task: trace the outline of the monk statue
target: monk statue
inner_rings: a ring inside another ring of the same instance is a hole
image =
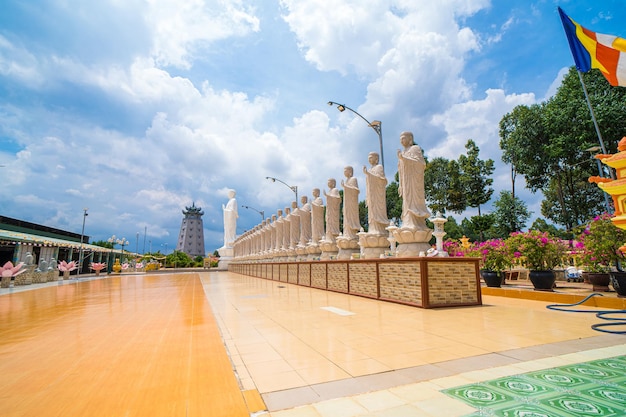
[[[386,227],[390,224],[387,216],[386,193],[387,180],[385,176],[383,166],[379,164],[379,155],[375,152],[370,152],[368,156],[368,161],[371,165],[369,171],[364,165],[363,170],[366,177],[366,205],[368,209],[368,233],[383,235],[387,235]]]
[[[357,234],[361,227],[359,217],[359,204],[358,200],[359,194],[359,190],[357,180],[353,175],[353,169],[350,165],[344,168],[345,180],[342,180],[341,184],[344,190],[343,199],[343,237],[349,239],[357,239]]]

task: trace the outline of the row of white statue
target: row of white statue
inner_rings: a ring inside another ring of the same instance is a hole
[[[328,190],[322,191],[327,203],[325,207],[318,187],[312,190],[312,201],[306,196],[301,197],[301,208],[295,200],[291,205],[273,215],[241,236],[236,237],[237,205],[233,189],[229,194],[230,201],[224,207],[224,247],[220,249],[220,255],[239,260],[297,261],[365,258],[366,259],[388,256],[404,257],[423,256],[430,248],[429,242],[434,232],[425,223],[430,214],[426,206],[424,186],[424,173],[425,163],[421,148],[414,144],[412,132],[403,132],[399,137],[404,150],[398,150],[399,193],[403,201],[400,228],[391,223],[387,215],[386,194],[387,180],[377,153],[371,152],[368,157],[370,168],[362,167],[366,180],[366,203],[368,210],[368,231],[364,232],[359,220],[359,189],[352,167],[348,166],[344,169],[345,179],[340,182],[343,192],[343,229],[340,231],[340,217],[341,197],[334,178],[328,180]],[[439,233],[435,233],[440,249]]]

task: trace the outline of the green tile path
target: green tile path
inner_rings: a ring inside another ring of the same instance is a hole
[[[465,417],[489,416],[518,417],[563,417],[594,416],[599,417],[626,416],[626,355],[603,359],[526,373],[442,390],[445,394],[462,401],[477,409],[477,411]]]

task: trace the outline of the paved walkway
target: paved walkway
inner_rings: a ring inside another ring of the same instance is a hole
[[[224,415],[265,415],[275,417],[386,416],[465,416],[477,412],[474,406],[444,392],[457,387],[531,372],[623,355],[626,350],[625,336],[600,333],[591,329],[596,315],[559,312],[546,309],[547,302],[485,295],[482,307],[427,310],[223,272],[200,272],[185,274],[138,275],[48,284],[0,290],[0,415],[64,415],[126,415],[219,415],[216,410],[226,410]],[[626,414],[625,392],[617,404]],[[207,363],[214,359],[223,364],[213,370]],[[213,395],[210,387],[213,382],[222,388]],[[164,372],[174,372],[174,384]],[[229,399],[233,404],[220,403],[220,398]]]

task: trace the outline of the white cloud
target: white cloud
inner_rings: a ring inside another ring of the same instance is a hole
[[[240,0],[221,1],[215,0],[191,0],[183,2],[175,0],[148,0],[148,8],[145,14],[146,25],[153,30],[153,40],[152,55],[159,65],[186,68],[190,67],[194,58],[194,50],[199,48],[203,43],[208,43],[234,36],[243,36],[250,32],[259,30],[259,19],[254,15],[254,11]]]
[[[2,152],[2,163],[12,170],[5,183],[16,191],[16,203],[40,210],[39,219],[53,219],[51,226],[79,225],[83,206],[90,206],[89,227],[120,235],[148,229],[148,237],[172,239],[180,226],[181,210],[194,201],[205,210],[206,239],[221,239],[221,204],[227,201],[226,189],[236,189],[239,203],[253,205],[268,212],[285,207],[295,196],[284,186],[264,179],[270,175],[299,187],[299,195],[309,195],[313,187],[324,188],[328,177],[342,178],[343,166],[353,165],[362,189],[365,183],[359,174],[369,152],[379,150],[376,134],[356,115],[322,107],[325,99],[341,99],[343,84],[359,113],[384,122],[387,176],[393,178],[398,133],[413,129],[430,156],[457,158],[469,137],[479,144],[482,156],[499,160],[497,122],[516,105],[535,102],[533,94],[507,94],[504,90],[488,89],[480,99],[462,77],[467,58],[487,45],[478,38],[476,29],[459,23],[490,3],[486,0],[451,0],[443,2],[404,0],[385,1],[365,0],[281,0],[283,22],[269,6],[258,4],[265,14],[239,1],[116,1],[99,5],[108,23],[119,22],[110,38],[89,32],[85,34],[94,50],[88,54],[75,52],[83,46],[64,42],[32,44],[13,36],[0,37],[0,77],[36,94],[30,103],[0,104],[0,131],[14,140],[16,152]],[[279,59],[256,61],[237,55],[239,42],[262,43],[272,39],[278,51],[300,48],[302,57],[289,72],[274,69],[286,64]],[[264,74],[287,74],[292,77],[287,84],[264,80],[294,89],[287,94],[278,87],[255,84],[254,70],[239,78],[238,68],[266,67]],[[316,86],[320,95],[333,93],[333,97],[303,96],[301,110],[291,110],[285,96],[297,96],[303,84]],[[61,16],[76,25],[77,16],[92,16],[84,5]],[[236,56],[238,67],[225,66],[218,77],[221,53]],[[507,172],[497,172],[498,183],[506,180]],[[272,30],[285,23],[292,32]],[[241,212],[242,228],[252,226],[244,223],[247,213]],[[96,22],[87,19],[79,28]]]

